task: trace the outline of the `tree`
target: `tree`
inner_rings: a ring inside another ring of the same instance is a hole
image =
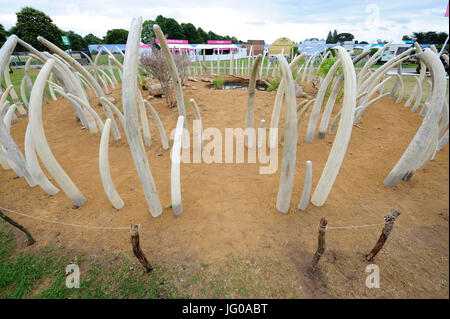
[[[20,11],[16,13],[17,19],[16,25],[12,27],[9,33],[14,34],[26,42],[30,44],[35,48],[39,50],[46,50],[46,47],[37,40],[37,36],[41,36],[61,48],[65,48],[62,42],[61,37],[64,33],[53,23],[51,18],[41,11],[29,7],[25,7]],[[20,45],[17,50],[25,50]]]
[[[338,34],[336,28],[333,33],[333,42],[331,43],[336,43],[337,42],[337,38]]]
[[[163,32],[163,33],[167,35],[167,38],[176,39],[185,39],[186,37],[184,33],[183,34],[183,30],[176,20],[172,18],[166,18],[161,15],[158,15],[155,21],[160,27]]]
[[[91,33],[90,33],[84,37],[85,42],[86,40],[87,45],[98,44],[100,44],[104,41],[98,37]]]
[[[141,41],[146,44],[151,43],[154,41],[155,35],[153,29],[153,25],[157,23],[153,20],[145,20],[142,25]]]
[[[6,40],[7,32],[4,28],[2,24],[0,24],[0,44],[3,44]]]
[[[346,41],[352,41],[354,39],[354,35],[353,35],[349,33],[339,33],[335,39],[337,43],[338,42],[342,43]]]
[[[332,31],[329,31],[326,39],[326,43],[329,44],[335,43],[334,40],[333,36],[331,32]]]
[[[123,29],[111,29],[113,30],[108,30],[106,35],[104,41],[107,44],[124,44],[127,42],[128,32],[127,30]]]
[[[77,51],[78,51],[89,48],[88,47],[88,45],[84,38],[80,35],[76,33],[73,31],[68,31],[65,35],[69,38],[70,44],[71,49]]]
[[[405,34],[402,38],[403,41],[412,40],[412,38],[410,36],[406,35]]]
[[[187,40],[191,43],[202,43],[203,41],[198,31],[192,23],[188,23],[186,24],[182,23],[181,26],[183,32],[186,37]]]
[[[201,28],[199,27],[197,30],[199,35],[201,38],[203,43],[206,43],[208,39],[209,41],[209,36],[207,32],[206,32]]]

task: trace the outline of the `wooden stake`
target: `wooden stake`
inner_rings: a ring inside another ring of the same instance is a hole
[[[389,236],[393,228],[396,219],[401,213],[399,210],[393,209],[385,216],[385,226],[384,226],[381,234],[377,242],[371,252],[367,255],[366,256],[367,261],[372,261],[373,259],[382,248],[385,242]]]
[[[153,268],[148,261],[140,247],[139,236],[139,226],[137,225],[131,225],[130,229],[131,235],[131,241],[134,255],[136,256],[139,261],[144,267],[146,269],[147,273],[152,271],[154,269]]]
[[[29,246],[33,245],[36,241],[35,240],[27,229],[23,226],[13,220],[4,214],[3,211],[0,210],[0,218],[1,218],[10,224],[14,226],[19,229],[26,234]]]
[[[320,221],[319,227],[318,246],[317,250],[314,256],[312,264],[312,267],[315,267],[319,261],[324,252],[326,247],[325,242],[325,235],[327,228],[327,221],[323,216]]]

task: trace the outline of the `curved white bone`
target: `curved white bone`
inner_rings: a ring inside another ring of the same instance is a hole
[[[30,98],[29,123],[31,132],[33,137],[33,141],[37,152],[42,162],[58,184],[71,200],[75,206],[79,207],[85,204],[86,200],[82,193],[78,189],[67,174],[63,170],[55,158],[47,142],[42,121],[42,99],[46,81],[55,62],[55,60],[49,59],[43,66],[36,79]]]
[[[438,123],[445,97],[446,87],[445,70],[438,56],[428,49],[418,55],[429,69],[432,75],[433,83],[433,90],[430,105],[430,109],[423,120],[421,125],[416,134],[403,154],[400,159],[383,182],[386,186],[395,187],[401,179],[408,180],[412,177],[416,169],[423,165],[423,159],[428,155],[427,151],[438,133]]]
[[[125,56],[123,67],[122,97],[124,113],[126,134],[135,165],[143,187],[148,206],[153,217],[157,217],[161,215],[162,211],[161,205],[145,151],[144,146],[140,132],[138,122],[137,107],[137,84],[138,56],[142,23],[142,17],[133,18],[127,40]]]
[[[278,134],[276,129],[278,129],[281,110],[283,99],[285,92],[285,86],[284,77],[282,77],[276,94],[274,105],[271,118],[269,134],[269,139],[268,144],[270,148],[275,148],[278,144],[277,138]],[[306,57],[306,53],[303,53],[298,56],[290,63],[290,67],[291,71]]]
[[[192,97],[190,100],[194,108],[195,117],[199,122],[199,127],[200,133],[198,137],[197,135],[198,140],[198,144],[196,145],[199,145],[200,149],[203,149],[203,134],[202,121],[200,111],[198,106],[196,102]]]
[[[325,202],[330,192],[338,173],[346,152],[353,125],[354,111],[356,103],[357,89],[357,83],[355,70],[349,54],[343,47],[337,47],[337,52],[343,67],[345,85],[344,86],[344,96],[342,112],[340,123],[335,139],[324,169],[312,197],[311,202],[316,206],[322,206]]]
[[[47,194],[51,196],[56,195],[60,190],[52,184],[45,175],[42,170],[39,164],[36,154],[35,146],[32,138],[31,133],[30,125],[28,125],[26,130],[25,137],[25,155],[26,161],[28,165],[30,173],[33,178],[38,184]]]
[[[245,138],[245,145],[249,148],[253,148],[254,139],[253,136],[248,136],[249,134],[253,134],[254,122],[254,106],[256,86],[256,79],[259,65],[262,59],[261,53],[259,54],[253,64],[249,82],[246,111],[246,119],[245,124],[247,131]]]
[[[323,102],[327,89],[336,72],[342,63],[338,59],[333,65],[328,72],[321,84],[315,100],[314,105],[312,109],[309,121],[305,139],[306,143],[312,143],[314,136],[318,119]]]
[[[397,104],[403,99],[404,89],[404,84],[402,76],[398,74],[395,75],[398,77],[398,78],[400,82],[400,91],[397,98],[395,103]]]
[[[155,35],[158,39],[160,45],[166,59],[167,64],[170,72],[174,88],[176,95],[177,105],[179,116],[181,115],[186,119],[186,113],[183,94],[180,80],[178,72],[172,55],[167,44],[167,42],[159,26],[155,24],[153,27]],[[187,121],[184,121],[184,128],[188,129],[187,128]]]
[[[125,119],[123,115],[117,107],[110,101],[105,97],[101,97],[100,99],[101,103],[106,103],[114,112],[119,119],[124,130],[125,130]]]
[[[311,190],[312,182],[312,162],[310,161],[306,161],[306,169],[304,186],[302,196],[297,208],[300,210],[306,210],[307,207],[309,202]]]
[[[414,77],[416,81],[416,85],[418,89],[418,94],[417,94],[414,106],[411,108],[411,112],[415,112],[421,104],[423,91],[422,87],[422,83],[420,81],[418,77]]]
[[[22,116],[26,116],[26,111],[23,107],[15,90],[14,87],[10,89],[9,93],[13,101],[13,102],[17,107],[17,109],[20,115]],[[12,85],[8,69],[5,69],[4,72],[4,79],[7,87],[9,87]],[[10,56],[10,61],[15,57]]]
[[[286,99],[285,110],[285,125],[284,129],[285,137],[283,149],[281,168],[280,181],[278,190],[276,207],[279,212],[283,213],[287,213],[289,210],[292,194],[292,188],[294,179],[297,145],[297,140],[298,136],[297,132],[295,82],[292,76],[292,71],[283,55],[278,55],[277,57],[282,69],[283,78],[285,82],[285,95]]]
[[[102,132],[99,151],[99,168],[102,184],[106,195],[113,206],[117,210],[121,209],[124,205],[124,203],[117,191],[112,180],[110,171],[108,151],[110,130],[111,124],[111,120],[107,119],[105,123],[104,128]]]
[[[78,101],[73,98],[69,96],[64,92],[56,88],[56,92],[68,100],[71,104],[72,108],[74,108],[81,122],[85,128],[89,129],[91,134],[94,134],[98,132],[94,117],[90,114],[88,110],[84,110],[78,102]]]
[[[55,45],[44,38],[38,35],[37,39],[48,48],[54,52],[58,55],[84,76],[93,86],[99,97],[105,96],[104,92],[97,81],[93,77],[81,64]],[[112,120],[112,131],[115,140],[120,139],[120,135],[111,110],[105,109],[106,116]],[[85,92],[83,89],[83,95]]]
[[[184,116],[179,116],[178,119],[175,132],[174,141],[172,148],[171,155],[171,197],[173,212],[175,216],[181,215],[183,211],[181,197],[180,175],[181,147],[181,141],[183,133],[183,128]]]
[[[157,126],[160,134],[162,144],[162,148],[165,150],[169,148],[169,146],[167,136],[162,122],[158,114],[149,101],[148,101],[144,99],[143,101],[147,106],[149,110],[152,117],[156,123]]]

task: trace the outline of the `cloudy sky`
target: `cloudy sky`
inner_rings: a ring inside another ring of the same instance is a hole
[[[235,36],[241,40],[256,39],[263,39],[269,44],[279,37],[286,36],[297,42],[311,37],[326,38],[328,31],[336,29],[340,32],[348,32],[354,34],[357,40],[374,41],[378,39],[400,41],[403,34],[410,34],[414,31],[448,31],[449,20],[444,15],[449,0],[387,0],[375,1],[371,0],[345,1],[332,0],[322,1],[288,0],[260,0],[256,1],[228,0],[217,1],[213,0],[165,0],[161,1],[143,0],[70,0],[61,1],[39,0],[0,0],[0,23],[8,28],[15,24],[17,11],[28,5],[47,13],[59,27],[65,31],[72,30],[82,35],[93,33],[100,37],[104,36],[107,30],[114,28],[129,29],[132,17],[141,15],[144,19],[154,19],[160,14],[166,17],[174,17],[180,24],[189,22],[207,31],[211,30],[221,35]]]

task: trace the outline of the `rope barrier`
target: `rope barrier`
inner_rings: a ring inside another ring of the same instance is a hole
[[[50,220],[22,213],[9,209],[0,206],[0,209],[3,210],[19,215],[30,218],[49,223],[57,224],[67,226],[77,227],[84,228],[92,229],[109,230],[129,230],[131,226],[123,227],[110,227],[98,226],[84,225],[67,223]]]
[[[58,224],[60,225],[76,227],[92,229],[111,230],[129,230],[130,228],[129,226],[125,227],[110,227],[98,226],[84,225],[67,223],[50,220],[30,215],[22,213],[9,209],[0,206],[0,209],[22,216],[49,223]],[[384,222],[382,223],[372,224],[352,226],[337,226],[333,227],[325,226],[323,230],[346,229],[355,229],[373,227],[387,224]],[[323,228],[322,227],[319,223],[319,228]]]

